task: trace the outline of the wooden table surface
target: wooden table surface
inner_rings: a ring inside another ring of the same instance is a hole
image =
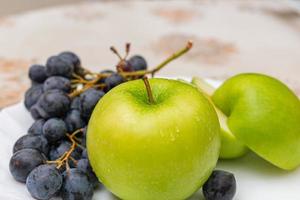
[[[44,64],[47,58],[64,50],[70,50],[76,52],[81,58],[84,65],[92,70],[99,71],[106,68],[113,68],[117,61],[117,57],[108,50],[112,44],[122,51],[125,42],[132,42],[132,54],[138,53],[145,56],[151,66],[155,66],[167,56],[181,47],[191,38],[194,42],[194,47],[188,54],[174,62],[160,72],[159,74],[165,76],[197,76],[220,79],[225,79],[240,72],[259,72],[268,74],[276,77],[288,84],[299,96],[300,94],[300,19],[299,4],[295,1],[263,1],[257,0],[233,1],[215,1],[196,0],[192,1],[118,1],[90,2],[44,9],[13,16],[0,18],[0,81],[1,87],[0,108],[20,101],[29,83],[27,76],[27,70],[31,63],[40,63]]]

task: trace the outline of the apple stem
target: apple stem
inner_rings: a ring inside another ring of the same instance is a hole
[[[143,70],[132,72],[122,72],[122,74],[124,77],[133,76],[142,76],[148,74],[152,74],[150,75],[154,76],[154,74],[160,70],[169,63],[187,52],[191,49],[193,45],[192,41],[188,41],[185,47],[172,55],[153,69],[151,70]]]
[[[145,76],[144,75],[143,79],[146,89],[148,97],[149,102],[150,104],[154,104],[155,103],[153,95],[149,81],[147,77]]]

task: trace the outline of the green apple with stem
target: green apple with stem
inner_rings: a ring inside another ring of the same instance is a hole
[[[103,184],[114,194],[124,200],[179,200],[186,199],[202,186],[210,175],[215,166],[219,156],[220,140],[220,128],[216,112],[210,103],[194,86],[175,80],[154,78],[149,80],[147,79],[130,81],[122,84],[109,91],[96,105],[88,125],[87,144],[88,155],[94,171]]]
[[[192,80],[192,84],[194,84],[208,99],[214,106],[215,109],[218,116],[221,128],[221,141],[220,158],[224,159],[228,159],[237,158],[242,156],[246,154],[248,150],[248,148],[236,138],[229,128],[227,124],[227,117],[220,109],[215,106],[211,99],[211,97],[215,91],[215,88],[213,87],[204,80],[200,78],[196,77],[195,76]]]
[[[240,141],[257,154],[277,167],[287,170],[291,170],[299,166],[300,162],[300,102],[298,98],[285,84],[274,78],[261,74],[247,73],[235,76],[225,81],[213,94],[212,99],[216,106],[221,109],[228,118],[228,124],[229,128]]]

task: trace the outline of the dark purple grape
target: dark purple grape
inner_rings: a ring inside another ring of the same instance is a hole
[[[43,133],[43,126],[45,122],[45,120],[43,119],[39,119],[35,121],[28,130],[28,134],[33,135],[42,135]]]
[[[33,82],[38,83],[43,83],[46,79],[47,78],[46,69],[44,66],[40,65],[32,65],[29,69],[29,77]]]
[[[73,64],[75,73],[81,75],[83,74],[84,70],[81,65],[81,62],[79,57],[74,53],[69,51],[66,51],[61,53],[59,55],[57,55],[63,59],[67,60],[67,61],[72,63]]]
[[[106,86],[105,89],[106,92],[113,88],[114,87],[124,82],[125,81],[123,77],[121,75],[117,73],[113,73],[113,74],[105,79],[104,82]]]
[[[203,193],[206,199],[207,200],[232,200],[235,194],[236,190],[236,182],[235,178],[233,174],[228,172],[219,170],[215,170],[203,186]]]
[[[70,92],[71,88],[71,84],[70,79],[64,78],[66,77],[58,76],[54,76],[47,78],[45,82],[44,81],[43,90],[46,91],[56,89],[61,90],[65,92]]]
[[[93,88],[87,90],[80,95],[80,105],[81,105],[80,109],[81,115],[85,118],[89,118],[94,108],[99,100],[103,97],[105,93],[103,91],[97,90]]]
[[[134,71],[146,70],[147,68],[147,64],[146,60],[141,56],[139,55],[135,55],[131,57],[128,62],[129,62],[129,63],[133,70]]]
[[[43,127],[43,133],[45,137],[46,137],[49,142],[53,143],[59,140],[60,140],[66,136],[67,131],[67,127],[65,123],[62,119],[56,118],[49,118],[45,123]]]
[[[52,57],[48,58],[46,65],[46,71],[48,76],[62,76],[70,78],[72,75],[74,71],[74,67],[73,63],[68,60],[63,58],[60,56],[50,56]]]
[[[79,161],[78,159],[77,165],[77,169],[85,173],[88,177],[90,182],[93,184],[94,188],[98,187],[99,186],[99,182],[97,177],[93,171],[93,170],[88,160],[89,159],[80,159]]]
[[[81,171],[75,168],[73,168],[64,173],[64,178],[63,185],[61,191],[61,193],[63,200],[91,200],[93,196],[93,186],[91,182],[89,180],[87,175]]]
[[[45,161],[45,157],[38,150],[32,149],[23,149],[14,153],[10,160],[9,167],[10,172],[14,178],[17,181],[25,183],[27,177],[30,172],[36,167],[40,165]]]
[[[77,110],[73,109],[68,112],[64,120],[68,131],[70,133],[74,132],[76,130],[85,126],[85,123],[83,119],[81,118],[81,114],[79,110]]]
[[[13,149],[13,153],[14,153],[22,149],[28,149],[26,148],[35,149],[47,155],[49,151],[49,148],[47,139],[42,135],[25,135],[21,137],[15,142]]]
[[[38,84],[38,85],[33,86],[28,89],[25,94],[25,98],[24,102],[25,106],[28,110],[35,104],[36,104],[38,100],[43,93],[43,88],[42,84]]]
[[[33,198],[41,200],[48,200],[53,197],[59,192],[63,182],[63,180],[62,176],[58,170],[52,165],[45,164],[37,167],[31,171],[26,180],[26,185],[29,192]]]
[[[67,94],[61,91],[57,90],[49,90],[51,91],[47,91],[40,97],[38,102],[37,103],[40,108],[39,113],[42,117],[42,118],[57,117],[63,117],[69,109],[71,99],[70,101],[70,99]]]
[[[70,107],[70,109],[74,109],[79,110],[80,108],[80,97],[78,96],[74,98],[73,97]]]

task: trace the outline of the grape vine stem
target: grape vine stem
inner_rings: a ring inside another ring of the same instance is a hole
[[[58,169],[60,169],[65,163],[67,168],[69,167],[68,161],[69,159],[73,160],[73,158],[71,156],[72,153],[75,149],[78,144],[77,143],[74,138],[75,138],[77,134],[83,131],[83,129],[79,129],[77,130],[71,134],[67,134],[67,136],[70,140],[72,144],[68,151],[67,151],[56,160],[52,161],[47,161],[47,164],[54,164],[58,165],[55,167]]]

